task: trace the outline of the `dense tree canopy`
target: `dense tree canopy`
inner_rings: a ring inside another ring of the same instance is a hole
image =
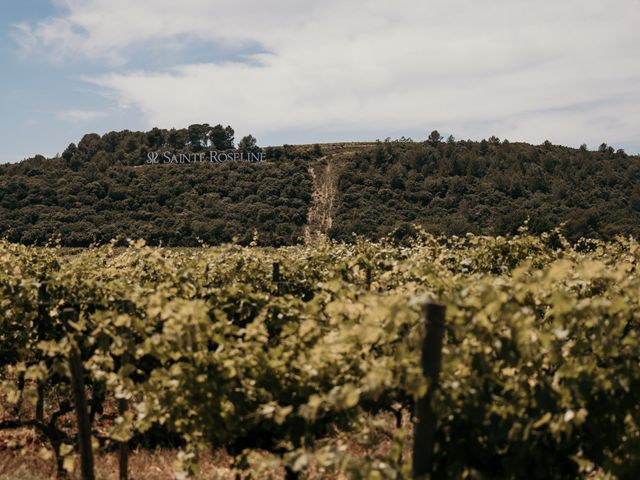
[[[513,234],[528,220],[528,229],[537,233],[550,230],[566,222],[564,232],[572,241],[583,237],[611,239],[618,234],[640,236],[640,157],[627,155],[621,150],[614,153],[613,148],[601,148],[596,152],[553,145],[549,142],[539,146],[501,141],[496,137],[478,142],[465,141],[441,143],[432,141],[438,136],[435,131],[425,143],[381,142],[374,149],[359,152],[341,165],[341,174],[338,180],[339,197],[337,214],[333,222],[332,236],[341,239],[349,239],[353,232],[375,238],[385,235],[403,224],[420,223],[433,233],[456,234],[472,233],[498,235]]]
[[[355,149],[333,145],[267,147],[267,163],[230,162],[221,164],[145,165],[149,152],[197,153],[209,149],[228,149],[234,147],[234,130],[228,126],[201,124],[184,129],[110,132],[104,135],[86,134],[77,145],[71,144],[60,157],[47,159],[39,155],[19,163],[0,166],[0,237],[28,244],[41,244],[58,235],[65,245],[82,246],[118,238],[143,238],[152,244],[196,246],[199,240],[213,244],[236,240],[248,244],[256,231],[263,246],[301,243],[314,188],[309,169],[320,156],[332,162],[337,194],[330,237],[350,241],[355,233],[376,239],[395,230],[399,236],[411,233],[411,224],[421,224],[430,232],[448,234],[472,233],[502,235],[515,233],[526,221],[531,232],[547,231],[565,223],[564,232],[571,241],[583,237],[610,239],[618,234],[640,236],[640,158],[604,144],[595,152],[558,146],[546,142],[539,146],[501,141],[495,136],[481,142],[457,141],[450,136],[445,143],[435,130],[426,142],[386,141]],[[257,151],[256,139],[249,134],[240,141],[240,151]]]
[[[197,152],[206,147],[222,149],[233,147],[233,131],[231,127],[192,125],[187,129],[170,131],[154,129],[149,132],[112,132],[101,137],[95,134],[86,134],[77,145],[71,144],[59,158],[48,159],[38,156],[13,165],[0,166],[0,236],[28,244],[42,244],[56,235],[68,246],[85,246],[94,242],[103,243],[115,238],[143,238],[152,244],[195,246],[199,240],[213,244],[237,240],[242,243],[249,243],[257,230],[259,243],[270,245],[294,244],[300,241],[311,199],[311,183],[304,155],[297,157],[282,149],[269,149],[271,161],[257,164],[243,162],[207,163],[172,165],[144,165],[148,152],[163,149],[179,152]]]

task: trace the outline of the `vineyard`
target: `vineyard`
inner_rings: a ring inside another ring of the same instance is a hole
[[[70,251],[55,245],[34,248],[0,241],[0,431],[31,429],[43,440],[52,476],[78,478],[98,451],[118,452],[122,478],[127,478],[127,451],[170,445],[179,451],[175,478],[197,477],[204,452],[224,448],[232,457],[237,478],[312,478],[399,479],[412,477],[411,418],[417,403],[429,393],[436,420],[431,478],[513,479],[639,478],[640,455],[640,244],[624,237],[611,242],[584,241],[571,245],[557,232],[534,236],[523,230],[514,238],[468,236],[440,238],[421,232],[414,239],[358,240],[348,244],[319,240],[312,245],[276,249],[231,245],[185,249],[149,247],[140,241],[123,248],[110,245]],[[446,306],[441,370],[438,384],[426,381],[420,359],[425,332],[424,305],[436,303]],[[345,446],[347,441],[369,446],[386,434],[389,447],[364,456]],[[29,449],[29,445],[0,445],[0,458],[10,449]]]

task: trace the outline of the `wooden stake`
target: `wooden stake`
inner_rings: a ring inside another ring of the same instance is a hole
[[[119,480],[128,480],[128,457],[129,451],[128,446],[128,442],[119,442]],[[118,410],[120,415],[124,416],[128,409],[128,404],[127,400],[123,398],[118,400]],[[121,368],[124,368],[129,362],[129,352],[124,352],[121,358],[122,363]]]
[[[273,262],[272,269],[272,280],[273,282],[276,286],[276,294],[280,296],[280,263],[278,262]]]
[[[439,304],[429,303],[424,306],[423,313],[426,329],[426,334],[423,341],[421,363],[424,375],[427,381],[428,389],[426,395],[419,399],[416,405],[416,413],[414,423],[414,435],[412,464],[413,470],[413,478],[422,478],[432,473],[433,465],[433,451],[436,426],[436,416],[432,406],[432,400],[434,392],[438,386],[442,360],[442,347],[444,335],[445,313],[446,307]]]
[[[76,343],[72,348],[69,355],[69,361],[71,373],[72,388],[77,419],[79,449],[82,480],[95,480],[93,461],[93,456],[91,438],[91,425],[90,421],[84,381],[84,374],[80,348]],[[71,322],[77,321],[78,317],[77,311],[73,308],[65,308],[61,314],[66,326]]]

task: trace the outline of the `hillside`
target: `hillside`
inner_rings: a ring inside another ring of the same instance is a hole
[[[41,244],[58,235],[66,246],[82,246],[115,238],[145,238],[151,245],[192,246],[201,241],[214,245],[235,239],[247,245],[257,231],[260,244],[277,246],[299,243],[319,232],[340,240],[350,240],[354,232],[375,239],[395,231],[397,236],[411,234],[411,224],[421,224],[430,232],[446,234],[476,233],[498,235],[513,234],[526,221],[534,234],[565,224],[564,232],[571,241],[583,237],[610,239],[619,234],[640,236],[640,159],[604,145],[596,152],[559,146],[501,142],[494,138],[480,142],[433,140],[429,142],[394,141],[272,147],[263,148],[267,161],[260,163],[237,162],[145,165],[149,152],[203,153],[211,149],[228,150],[236,144],[232,127],[193,125],[186,129],[143,132],[112,132],[102,136],[87,134],[77,145],[71,144],[60,157],[48,159],[38,156],[16,164],[0,165],[0,236],[15,242]],[[243,151],[257,149],[245,137],[239,145]]]
[[[341,174],[338,179],[338,206],[330,233],[333,238],[348,239],[353,232],[374,238],[384,235],[399,227],[406,231],[411,223],[423,224],[429,232],[444,234],[463,234],[467,232],[490,235],[514,234],[528,219],[528,228],[535,233],[547,232],[565,222],[564,233],[571,241],[582,237],[610,239],[619,234],[639,236],[640,232],[640,157],[628,155],[605,145],[595,152],[552,145],[548,143],[538,146],[520,143],[494,141],[442,143],[381,143],[374,148],[356,153],[340,165]]]

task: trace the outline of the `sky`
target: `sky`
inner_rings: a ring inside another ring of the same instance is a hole
[[[261,145],[370,140],[405,137],[423,141],[432,130],[461,139],[498,138],[539,144],[547,140],[557,144],[595,149],[603,142],[637,155],[640,147],[640,0],[335,0],[1,0],[0,11],[0,162],[13,162],[38,154],[53,156],[87,133],[160,128],[183,128],[195,123],[232,125],[238,139],[251,132]]]

